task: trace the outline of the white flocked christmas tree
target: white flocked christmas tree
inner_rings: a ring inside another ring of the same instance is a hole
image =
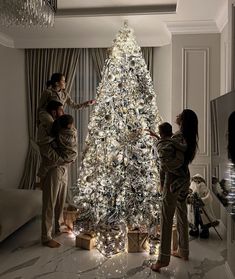
[[[80,212],[80,217],[77,222],[78,229],[92,230],[99,234],[100,231],[119,231],[119,236],[123,238],[123,226],[130,229],[139,228],[143,226],[149,229],[156,225],[159,219],[160,197],[158,190],[159,176],[154,149],[154,141],[145,130],[157,131],[157,126],[162,122],[158,111],[155,93],[153,87],[152,81],[140,48],[135,39],[132,28],[130,29],[126,22],[117,35],[109,52],[109,56],[106,60],[102,74],[102,79],[97,90],[96,103],[91,114],[85,148],[80,169],[80,175],[73,190],[73,199]],[[119,247],[114,243],[111,250],[109,241],[113,235],[105,234],[108,239],[104,239],[98,243],[98,247],[104,254],[109,255],[124,249],[124,243]]]

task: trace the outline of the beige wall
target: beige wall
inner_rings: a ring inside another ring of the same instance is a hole
[[[28,143],[27,130],[26,103],[25,85],[24,62],[24,51],[5,47],[0,45],[0,78],[1,82],[0,91],[1,106],[0,115],[0,125],[1,129],[0,146],[0,188],[17,188],[21,177],[24,165]]]

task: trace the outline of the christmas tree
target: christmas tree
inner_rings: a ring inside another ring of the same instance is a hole
[[[102,74],[102,79],[97,90],[96,104],[91,114],[86,142],[86,148],[84,152],[77,185],[73,189],[74,204],[80,209],[80,217],[77,224],[88,224],[94,231],[113,229],[120,230],[123,225],[129,228],[138,228],[143,225],[149,228],[158,222],[160,199],[158,191],[159,177],[154,150],[154,141],[145,130],[149,129],[155,131],[161,121],[156,102],[156,96],[150,75],[140,49],[130,28],[125,23],[117,35],[109,52]]]

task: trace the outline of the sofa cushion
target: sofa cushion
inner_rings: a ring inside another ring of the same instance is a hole
[[[42,195],[41,191],[37,190],[8,189],[0,189],[0,241],[4,240],[8,236],[35,216],[41,214]]]

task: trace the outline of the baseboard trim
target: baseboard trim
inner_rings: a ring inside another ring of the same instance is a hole
[[[225,268],[226,274],[228,279],[235,279],[235,278],[233,274],[227,261],[225,263]]]

